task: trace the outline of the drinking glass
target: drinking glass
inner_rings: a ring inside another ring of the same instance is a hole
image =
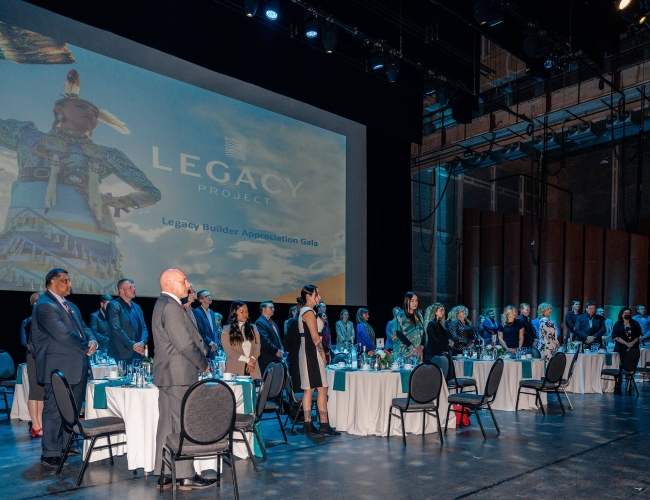
[[[462,350],[464,358],[465,357],[469,356],[468,355],[468,350],[467,348],[463,348]]]
[[[117,364],[118,368],[118,373],[120,377],[123,377],[126,373],[126,368],[125,363],[123,360],[119,360]]]

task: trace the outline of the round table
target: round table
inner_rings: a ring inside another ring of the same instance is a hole
[[[27,402],[29,398],[29,382],[26,363],[23,363],[18,366],[17,375],[18,373],[17,380],[14,390],[13,401],[10,416],[11,419],[19,419],[25,421],[31,420],[28,409]]]
[[[493,410],[510,411],[515,411],[520,381],[524,379],[523,374],[523,363],[518,360],[504,360],[504,370],[494,402],[491,406]],[[455,359],[454,364],[457,378],[472,378],[477,381],[477,389],[479,394],[483,394],[488,376],[495,361],[467,361],[463,359]],[[546,367],[544,359],[531,359],[524,362],[530,362],[531,374],[527,379],[539,380],[544,376]],[[518,410],[537,410],[535,396],[522,393],[520,397]],[[472,374],[465,370],[465,363],[472,363]],[[541,394],[542,403],[546,405],[546,393]]]
[[[645,348],[641,348],[640,351],[641,355],[639,361],[638,367],[645,367],[646,363],[650,363],[650,349]]]
[[[393,398],[405,398],[408,394],[403,392],[400,373],[389,371],[345,371],[345,390],[334,390],[335,370],[327,369],[328,386],[328,414],[331,425],[337,429],[354,435],[369,436],[387,436],[388,417]],[[405,429],[407,433],[422,434],[422,413],[405,414]],[[440,392],[439,405],[440,426],[444,428],[447,410],[448,390],[444,382]],[[391,422],[391,435],[400,436],[402,432],[400,419],[392,417]],[[437,423],[434,417],[427,416],[425,434],[437,432]],[[448,427],[455,428],[455,414],[452,410]]]
[[[159,416],[158,407],[158,388],[152,385],[146,388],[124,387],[106,387],[106,397],[107,409],[94,408],[94,394],[96,385],[106,381],[90,381],[87,386],[85,418],[90,419],[111,416],[121,417],[125,422],[126,434],[111,437],[112,442],[126,441],[126,445],[112,447],[113,456],[127,454],[128,470],[142,468],[147,472],[153,471],[155,462],[157,425]],[[244,413],[244,400],[242,386],[234,383],[229,384],[235,395],[238,413]],[[216,470],[218,459],[194,460],[195,471],[200,472],[209,469]],[[244,443],[235,443],[233,447],[234,453],[237,457],[248,458],[248,453]],[[109,458],[108,449],[93,452],[90,461],[92,462]],[[97,439],[96,447],[107,444],[106,439]],[[254,445],[252,432],[247,437],[252,449]],[[90,443],[87,439],[84,443],[84,457]]]
[[[574,368],[573,376],[566,388],[566,392],[579,393],[601,393],[614,391],[614,381],[606,379],[601,381],[601,373],[603,368],[618,368],[620,363],[620,357],[618,353],[596,353],[586,352],[580,354]],[[571,363],[575,354],[566,352],[567,362],[563,378],[567,378]],[[611,364],[606,362],[611,355]]]

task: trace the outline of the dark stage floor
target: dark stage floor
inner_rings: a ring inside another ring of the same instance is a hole
[[[448,431],[444,446],[440,446],[437,434],[407,437],[408,446],[404,448],[399,437],[387,438],[349,436],[309,439],[297,434],[289,437],[289,444],[283,442],[276,422],[263,422],[269,450],[269,461],[260,465],[260,474],[255,473],[249,460],[236,461],[241,498],[324,499],[528,498],[533,499],[587,498],[594,499],[650,498],[650,385],[639,383],[641,396],[570,395],[575,408],[563,417],[558,404],[551,404],[547,417],[538,412],[495,412],[502,431],[497,437],[488,414],[484,418],[489,439],[483,440],[474,416],[470,429]],[[63,499],[171,499],[171,489],[159,496],[154,476],[133,475],[126,467],[126,457],[117,457],[113,468],[107,461],[90,464],[81,489],[73,487],[81,465],[81,457],[74,457],[59,479],[40,466],[40,442],[29,437],[26,423],[2,418],[0,422],[0,499],[58,498]],[[225,480],[219,490],[179,491],[179,499],[200,498],[233,498],[229,468],[225,467]]]

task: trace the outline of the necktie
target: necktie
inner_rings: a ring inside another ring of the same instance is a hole
[[[63,306],[66,310],[76,328],[77,332],[81,337],[85,339],[85,335],[79,325],[74,314],[74,313],[66,301],[65,300],[62,304]]]

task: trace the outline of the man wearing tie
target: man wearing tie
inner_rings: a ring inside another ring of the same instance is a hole
[[[261,315],[257,320],[255,324],[260,335],[261,348],[261,352],[258,360],[260,371],[263,374],[267,366],[274,361],[280,361],[284,355],[284,348],[279,333],[278,327],[271,318],[274,313],[274,305],[272,301],[261,302],[260,309]]]
[[[35,350],[34,354],[38,382],[44,385],[43,433],[41,463],[45,466],[55,468],[61,463],[63,450],[69,438],[69,434],[64,428],[51,385],[51,372],[59,369],[66,377],[79,409],[85,398],[86,385],[88,378],[92,376],[89,370],[90,365],[88,357],[96,351],[98,344],[91,330],[86,326],[77,307],[65,299],[71,292],[71,282],[66,269],[54,268],[47,273],[45,280],[47,290],[34,305],[32,316],[32,340]],[[79,454],[79,450],[74,451]]]
[[[108,304],[106,312],[110,339],[108,348],[109,356],[117,360],[124,360],[128,365],[136,359],[142,359],[148,339],[148,332],[141,309],[133,300],[136,294],[136,290],[133,279],[124,278],[117,282],[119,297]]]
[[[187,296],[190,285],[183,271],[176,269],[167,269],[160,276],[161,294],[155,304],[152,319],[152,329],[156,352],[153,375],[154,383],[159,389],[158,405],[159,413],[156,441],[155,474],[161,474],[161,453],[168,435],[180,432],[180,420],[181,402],[189,387],[198,381],[200,373],[208,372],[208,363],[201,348],[202,340],[189,315],[180,301]],[[180,490],[187,490],[208,488],[215,485],[217,479],[206,479],[194,472],[193,460],[183,460],[176,463],[176,474]],[[172,479],[170,474],[164,478],[164,488],[170,487]]]
[[[211,360],[215,358],[215,353],[219,348],[219,332],[217,323],[215,319],[215,315],[209,307],[212,302],[211,295],[208,290],[200,290],[197,294],[197,298],[200,304],[194,311],[194,315],[196,319],[199,331],[203,339],[204,345],[208,348],[209,352],[208,356]]]

